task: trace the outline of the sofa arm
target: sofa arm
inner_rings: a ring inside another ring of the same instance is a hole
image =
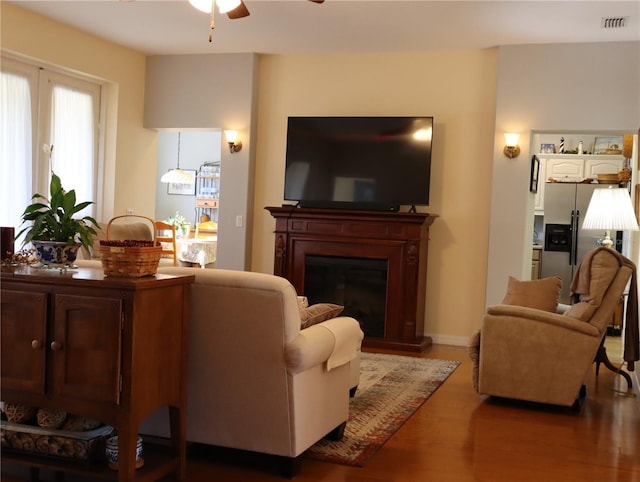
[[[300,331],[294,340],[285,347],[285,357],[288,371],[292,373],[298,373],[320,364],[327,363],[333,355],[338,355],[341,360],[345,360],[341,364],[348,362],[358,354],[363,335],[358,323],[355,319],[347,317],[337,317],[309,327]],[[342,328],[336,329],[336,325]]]
[[[334,346],[331,354],[327,360],[326,367],[328,371],[348,363],[355,358],[360,350],[363,334],[359,324],[355,319],[348,317],[339,317],[328,320],[320,325],[323,328],[330,332],[334,339]]]
[[[495,305],[487,308],[487,315],[511,317],[540,322],[577,332],[596,337],[601,335],[597,328],[589,323],[561,314],[549,312],[532,308],[512,305]]]

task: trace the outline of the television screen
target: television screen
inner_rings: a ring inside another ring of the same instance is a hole
[[[288,122],[284,198],[288,201],[298,201],[301,207],[336,207],[358,209],[398,210],[400,205],[427,205],[429,201],[433,117],[289,117]]]

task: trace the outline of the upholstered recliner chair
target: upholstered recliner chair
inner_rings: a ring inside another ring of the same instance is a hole
[[[503,304],[489,307],[484,317],[482,327],[472,338],[468,353],[474,362],[474,384],[477,391],[481,394],[559,405],[579,407],[581,398],[585,393],[585,381],[606,332],[606,328],[632,274],[634,278],[630,291],[635,292],[635,268],[631,262],[614,251],[604,248],[598,248],[585,255],[571,285],[573,304],[562,314],[556,311],[557,299],[561,282],[559,278],[550,278],[525,282],[510,279],[508,292]],[[633,347],[633,326],[635,322],[635,345],[638,345],[637,314],[634,319],[627,319],[628,326],[626,343]],[[637,347],[634,354],[624,356],[631,364],[638,359]],[[628,317],[637,302],[630,293]]]

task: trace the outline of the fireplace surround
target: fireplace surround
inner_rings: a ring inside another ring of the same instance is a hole
[[[429,227],[438,216],[426,213],[303,208],[284,206],[266,208],[276,220],[275,239],[274,274],[288,278],[298,293],[309,297],[305,291],[315,285],[310,302],[336,302],[345,306],[345,314],[360,320],[365,332],[364,346],[396,348],[411,351],[421,351],[432,342],[423,332],[426,300],[426,280]],[[339,289],[328,295],[332,283]],[[364,280],[364,286],[358,285],[358,280]],[[382,304],[378,298],[384,296]]]

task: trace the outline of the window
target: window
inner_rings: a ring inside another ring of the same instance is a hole
[[[101,180],[98,158],[101,85],[13,60],[3,58],[0,80],[0,121],[2,142],[0,142],[0,225],[20,227],[20,216],[34,192],[48,197],[51,172],[56,172],[66,190],[75,189],[78,201],[91,201],[95,203],[79,214],[96,216],[98,197],[98,186]],[[44,146],[53,146],[52,156]]]

